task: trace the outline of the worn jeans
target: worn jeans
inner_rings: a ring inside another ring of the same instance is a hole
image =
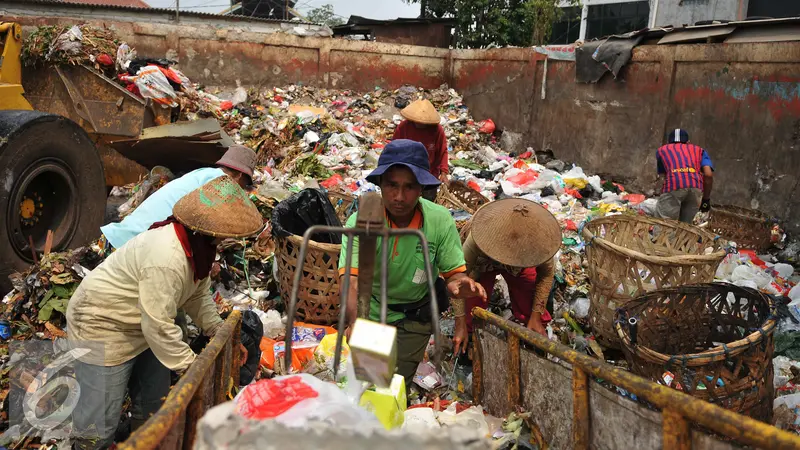
[[[81,391],[77,406],[73,413],[73,423],[80,437],[75,440],[75,449],[104,449],[112,446],[119,422],[126,394],[130,393],[131,405],[132,429],[136,429],[158,410],[170,389],[171,373],[155,356],[149,348],[133,359],[122,364],[114,366],[99,366],[76,361],[75,372]]]

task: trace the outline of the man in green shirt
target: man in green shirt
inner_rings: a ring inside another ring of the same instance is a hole
[[[466,265],[455,223],[447,209],[421,198],[423,188],[441,184],[429,171],[428,155],[424,146],[418,142],[401,139],[388,144],[379,158],[378,166],[366,179],[380,186],[387,227],[420,229],[428,240],[432,271],[440,287],[446,286],[446,294],[450,297],[457,320],[454,342],[456,353],[466,345],[466,327],[464,309],[464,300],[471,297],[480,297],[485,301],[486,293],[480,284],[475,282],[466,275]],[[408,387],[424,354],[432,332],[428,287],[421,244],[416,236],[392,237],[388,262],[388,304],[387,322],[397,328],[397,372],[405,377]],[[358,239],[354,238],[350,285],[347,295],[347,323],[349,328],[357,317],[358,251]],[[379,237],[378,241],[369,317],[373,321],[380,321],[380,258],[381,246]],[[347,236],[342,240],[342,251],[339,261],[340,277],[345,275]],[[356,227],[356,214],[347,221],[346,227]]]

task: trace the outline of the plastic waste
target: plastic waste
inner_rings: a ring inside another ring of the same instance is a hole
[[[121,80],[135,83],[142,97],[151,99],[155,102],[165,106],[175,107],[179,105],[176,101],[177,95],[164,74],[158,66],[152,65],[148,65],[140,69],[135,76],[120,76]]]
[[[772,267],[778,274],[782,278],[787,279],[792,276],[794,272],[794,268],[791,264],[779,263]]]
[[[588,316],[590,305],[589,299],[584,297],[576,298],[571,307],[574,313],[575,317],[580,320],[584,319]]]
[[[481,406],[473,406],[459,413],[456,413],[457,403],[451,403],[445,411],[438,413],[437,419],[442,426],[462,426],[473,429],[479,430],[480,434],[487,437],[489,433],[489,427],[484,415],[483,410]]]
[[[416,433],[425,432],[431,429],[437,429],[441,427],[432,408],[423,407],[417,408],[407,409],[404,414],[404,422],[401,429],[411,433]]]
[[[50,60],[57,51],[69,55],[78,55],[82,48],[83,33],[79,27],[75,25],[60,35],[53,41],[45,59]]]
[[[274,198],[280,202],[288,198],[291,194],[291,192],[285,188],[282,183],[276,180],[269,180],[262,184],[258,189],[258,194],[265,197],[270,198]]]
[[[118,72],[126,72],[132,60],[136,58],[136,51],[130,48],[128,44],[123,42],[117,49],[115,65]]]
[[[340,426],[351,426],[357,423],[361,430],[383,427],[375,416],[351,402],[345,393],[334,384],[322,381],[308,374],[299,374],[261,380],[244,388],[235,398],[236,411],[243,416],[252,419],[263,420],[272,419],[289,427],[303,427],[316,420],[324,421]]]

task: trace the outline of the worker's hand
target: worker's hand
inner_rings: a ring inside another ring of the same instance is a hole
[[[225,322],[221,321],[211,326],[209,329],[204,331],[204,333],[207,337],[212,338],[213,338],[218,331],[224,323]]]
[[[454,355],[457,356],[466,351],[467,349],[468,338],[467,331],[465,316],[461,316],[456,318],[455,325],[455,331],[453,340],[454,350]]]
[[[476,297],[480,297],[484,302],[487,298],[486,293],[482,285],[476,282],[469,277],[463,276],[449,282],[447,286],[450,297],[466,299]]]
[[[449,181],[449,174],[445,172],[441,172],[438,177],[439,181],[445,184],[447,184]]]
[[[546,329],[543,324],[539,315],[534,315],[528,320],[527,328],[540,334],[547,337]]]
[[[709,212],[711,208],[710,199],[703,199],[701,204],[700,209],[701,212],[705,213]]]

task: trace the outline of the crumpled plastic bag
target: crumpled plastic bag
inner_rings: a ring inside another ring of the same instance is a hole
[[[237,413],[247,418],[259,420],[273,420],[286,426],[303,428],[313,421],[324,421],[337,426],[351,427],[356,424],[360,430],[379,429],[384,428],[375,416],[353,403],[337,385],[325,382],[307,374],[299,374],[261,380],[244,388],[234,399]]]
[[[70,55],[75,55],[79,54],[82,47],[83,34],[79,27],[76,25],[58,36],[53,42],[45,58],[46,60],[50,60],[53,55],[57,52],[61,52]]]
[[[170,107],[177,107],[178,103],[176,101],[177,95],[159,66],[149,65],[140,69],[135,76],[121,76],[120,79],[127,82],[133,82],[138,89],[142,97],[151,99],[155,102]]]
[[[481,406],[473,406],[459,413],[456,413],[457,403],[450,404],[446,410],[438,413],[437,418],[438,422],[444,426],[462,426],[473,429],[477,429],[482,436],[488,436],[489,432],[489,427],[485,417]]]
[[[116,68],[118,72],[126,72],[132,60],[136,58],[136,51],[129,46],[128,44],[123,42],[117,49],[116,60]]]

